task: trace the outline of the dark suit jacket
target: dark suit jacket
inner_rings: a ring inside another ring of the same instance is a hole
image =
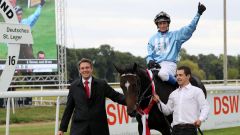
[[[106,97],[109,98],[115,102],[117,102],[120,104],[126,104],[124,95],[117,92],[112,88],[104,81],[93,77],[91,85],[91,97],[87,98],[82,80],[81,78],[74,81],[71,85],[68,96],[68,100],[66,106],[62,119],[60,126],[60,130],[66,132],[68,127],[69,122],[72,115],[72,121],[70,133],[72,135],[85,135],[88,129],[89,130],[90,130],[92,135],[109,135],[109,130],[107,121],[107,117],[105,107],[105,103]]]

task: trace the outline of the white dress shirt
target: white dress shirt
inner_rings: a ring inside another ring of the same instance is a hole
[[[180,87],[174,91],[170,94],[169,99],[166,105],[162,102],[158,103],[158,106],[160,110],[161,111],[166,115],[172,114],[173,112],[173,121],[171,125],[173,126],[179,124],[192,124],[197,120],[205,121],[207,119],[209,112],[210,107],[208,102],[205,98],[205,96],[203,92],[200,88],[193,86],[189,83],[189,84],[181,88]],[[162,111],[160,105],[160,103],[162,107]]]
[[[89,98],[91,95],[91,87],[92,77],[91,77],[86,81],[88,81],[89,93]],[[86,80],[82,78],[82,82],[85,88],[85,83],[84,83]]]

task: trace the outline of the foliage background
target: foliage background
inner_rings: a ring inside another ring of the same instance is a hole
[[[121,66],[136,63],[141,66],[146,68],[146,62],[145,58],[133,56],[130,52],[124,52],[114,51],[114,48],[107,44],[103,44],[98,48],[76,49],[67,48],[67,61],[68,79],[71,81],[79,76],[77,66],[77,62],[82,58],[88,58],[93,60],[94,66],[94,75],[98,77],[106,80],[109,82],[114,82],[119,81],[118,74],[113,65]],[[193,73],[201,79],[208,80],[223,80],[223,55],[216,56],[212,54],[206,55],[200,54],[196,56],[194,55],[189,55],[185,49],[182,49],[180,53],[181,58],[179,62],[178,61],[178,66],[182,65],[186,65],[190,67]],[[236,56],[228,56],[228,79],[240,79],[240,55]]]

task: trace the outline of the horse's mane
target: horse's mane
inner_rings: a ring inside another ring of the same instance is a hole
[[[141,77],[146,78],[147,77],[148,79],[148,76],[146,72],[146,68],[145,70],[142,66],[138,65],[137,70],[137,74]]]
[[[136,71],[134,69],[133,65],[126,65],[124,69],[124,73],[136,73]]]

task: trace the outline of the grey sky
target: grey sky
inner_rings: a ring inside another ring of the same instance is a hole
[[[151,0],[67,0],[67,15],[68,47],[83,48],[87,48],[98,47],[102,44],[109,44],[116,50],[124,52],[129,52],[136,56],[140,56],[144,57],[147,55],[146,46],[149,39],[157,30],[153,20],[156,14],[163,10],[171,16],[170,30],[176,30],[190,23],[197,11],[198,0]],[[223,52],[223,0],[202,0],[201,2],[208,8],[203,14],[199,22],[197,29],[190,40],[186,42],[183,46],[187,51],[187,53],[196,55],[201,53],[204,54],[208,54],[212,53],[218,55]],[[240,43],[240,15],[237,14],[240,7],[240,0],[227,0],[227,8],[228,10],[227,15],[228,21],[227,25],[228,33],[228,55],[239,55],[240,51],[239,47]]]

